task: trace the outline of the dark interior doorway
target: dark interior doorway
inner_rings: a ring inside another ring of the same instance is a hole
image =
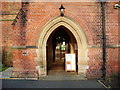
[[[77,65],[77,44],[75,38],[71,32],[65,27],[63,26],[61,26],[59,27],[53,31],[53,32],[49,37],[48,39],[46,48],[47,52],[47,67],[48,75],[50,71],[60,71],[65,72],[65,54],[70,53],[75,53],[76,55],[76,67]],[[77,66],[76,69],[77,71]]]

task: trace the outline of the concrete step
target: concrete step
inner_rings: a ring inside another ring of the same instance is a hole
[[[63,70],[50,70],[49,72],[48,70],[48,75],[45,77],[39,79],[44,80],[87,80],[87,78],[86,78],[82,75],[78,75],[77,72],[67,72]]]
[[[66,76],[73,75],[77,75],[77,72],[67,72],[64,70],[50,70],[49,72],[48,70],[48,75],[54,75],[65,76],[68,75]]]
[[[65,75],[67,76],[62,75],[64,76],[58,75],[49,75],[43,78],[40,78],[40,80],[86,80],[88,79],[82,76],[74,75],[75,76],[71,75]]]

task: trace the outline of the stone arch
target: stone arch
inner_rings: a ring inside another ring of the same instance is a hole
[[[46,66],[47,68],[46,61],[47,63],[46,56],[46,47],[47,41],[52,32],[57,28],[57,27],[62,26],[66,27],[74,36],[77,42],[78,48],[78,75],[81,75],[86,76],[86,70],[88,67],[87,63],[88,59],[87,54],[87,45],[88,45],[86,36],[84,32],[80,26],[72,19],[66,16],[61,17],[61,16],[57,17],[56,17],[47,22],[46,24],[40,32],[40,33],[39,39],[37,45],[38,46],[37,53],[37,59],[36,59],[38,66],[35,68],[37,68],[39,73],[39,77],[46,76],[47,74],[47,70]]]

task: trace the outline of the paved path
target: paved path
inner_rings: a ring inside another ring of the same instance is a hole
[[[4,71],[0,72],[0,78],[10,78],[12,74],[13,67],[10,67]]]
[[[58,74],[56,77],[52,75],[53,76],[49,75],[48,77],[42,80],[14,80],[10,79],[9,81],[9,79],[5,80],[2,80],[2,88],[100,88],[104,90],[106,90],[98,81],[94,79],[88,80],[82,80],[81,77],[79,81],[79,78],[74,76],[74,79],[73,77],[71,78],[70,76],[66,76],[62,77],[64,76],[59,76],[59,77],[58,79]],[[1,75],[0,78],[10,78],[12,73],[13,68],[10,68],[2,72],[0,72]]]
[[[72,80],[68,81],[67,79],[67,81],[61,80],[63,81],[58,80],[54,81],[48,80],[3,80],[2,83],[3,87],[1,88],[100,88],[104,90],[106,90],[97,80],[93,80],[93,79],[91,80]]]

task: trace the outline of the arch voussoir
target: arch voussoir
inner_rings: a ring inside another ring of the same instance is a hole
[[[74,36],[77,42],[78,48],[78,75],[81,75],[86,76],[86,70],[88,67],[87,63],[88,59],[87,54],[87,39],[85,34],[81,27],[76,22],[70,18],[66,16],[62,17],[56,17],[46,23],[46,24],[43,28],[39,37],[38,43],[37,47],[38,45],[38,52],[40,53],[37,53],[37,61],[39,61],[42,63],[39,63],[37,67],[39,66],[40,68],[38,69],[40,73],[39,72],[39,77],[46,76],[47,74],[47,67],[46,62],[47,64],[46,55],[46,47],[47,41],[52,32],[57,28],[57,27],[62,26],[66,27]]]

